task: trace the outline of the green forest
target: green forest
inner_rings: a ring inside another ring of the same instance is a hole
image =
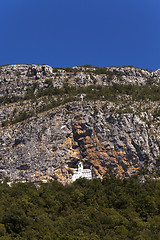
[[[106,175],[103,180],[97,179],[88,180],[86,179],[78,179],[72,184],[63,186],[60,182],[54,181],[47,183],[40,183],[36,185],[33,183],[14,183],[9,187],[6,180],[0,184],[0,240],[20,239],[31,240],[38,240],[42,239],[49,240],[53,239],[62,240],[109,240],[126,239],[141,240],[160,239],[160,182],[155,180],[147,179],[145,183],[141,183],[137,175],[123,179],[119,179],[112,175]]]

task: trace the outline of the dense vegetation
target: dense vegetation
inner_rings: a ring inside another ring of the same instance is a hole
[[[9,187],[6,183],[0,184],[0,239],[24,239],[29,240],[44,239],[48,240],[52,239],[85,240],[95,240],[102,239],[106,240],[129,239],[141,240],[160,239],[160,181],[147,180],[145,183],[141,184],[136,176],[126,179],[118,179],[111,175],[104,177],[103,181],[96,179],[90,180],[80,179],[70,185],[63,186],[62,184],[56,181],[44,184],[44,183],[37,187],[32,183],[17,183]]]

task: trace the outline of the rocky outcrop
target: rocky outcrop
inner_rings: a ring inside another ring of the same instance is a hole
[[[69,84],[73,86],[83,86],[96,85],[109,86],[115,84],[121,84],[142,85],[146,84],[148,81],[153,83],[158,84],[160,79],[160,70],[152,72],[145,70],[137,68],[131,67],[110,67],[101,69],[97,68],[77,67],[66,69],[56,69],[46,65],[21,65],[9,65],[0,67],[0,97],[3,97],[7,95],[11,97],[15,96],[18,97],[24,97],[28,90],[32,88],[35,94],[40,89],[44,89],[49,86],[47,85],[52,83],[53,87],[58,88],[62,88],[64,84]]]
[[[104,103],[100,102],[79,102],[69,103],[65,105],[40,114],[37,116],[5,128],[1,128],[0,135],[0,178],[8,177],[12,180],[20,181],[37,181],[42,180],[57,179],[63,182],[72,182],[73,169],[81,159],[86,167],[93,166],[93,175],[97,176],[112,172],[118,176],[129,176],[138,171],[142,166],[146,166],[151,169],[159,162],[156,162],[160,154],[160,143],[159,138],[160,134],[159,119],[153,117],[154,108],[158,107],[158,103],[145,103],[140,112],[140,107],[138,103],[133,103],[134,107],[135,113],[124,113],[120,114],[116,112],[118,108],[113,102]],[[151,109],[147,113],[146,109]],[[115,110],[113,113],[113,107]]]
[[[100,177],[108,173],[113,173],[118,176],[123,177],[127,177],[135,173],[143,167],[146,167],[150,172],[154,168],[159,167],[160,145],[160,118],[159,101],[139,100],[134,100],[131,96],[125,95],[121,96],[117,96],[117,101],[105,100],[102,95],[100,100],[87,100],[87,97],[81,102],[79,95],[73,97],[67,94],[67,86],[73,86],[85,87],[97,85],[97,89],[90,89],[96,92],[99,86],[111,86],[116,84],[144,86],[146,84],[155,86],[159,84],[160,74],[160,69],[153,72],[132,67],[111,67],[102,69],[91,67],[76,67],[64,69],[56,69],[46,65],[9,65],[0,67],[0,181],[7,177],[12,181],[34,181],[57,179],[62,182],[72,182],[72,178],[74,169],[79,161],[84,162],[84,167],[89,168],[92,164],[92,170],[93,176]],[[65,94],[54,92],[53,96],[43,94],[39,94],[40,91],[48,88],[56,90],[66,88]]]

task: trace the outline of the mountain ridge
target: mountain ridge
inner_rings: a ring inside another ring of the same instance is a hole
[[[97,177],[109,173],[113,173],[117,176],[126,177],[136,173],[141,169],[145,167],[151,172],[155,169],[159,169],[160,144],[159,140],[160,126],[159,128],[160,112],[159,106],[160,94],[160,89],[159,85],[160,75],[160,70],[150,71],[132,67],[112,67],[108,68],[84,67],[85,66],[62,69],[58,69],[45,65],[11,65],[0,67],[0,117],[1,125],[0,140],[1,144],[0,149],[0,176],[1,180],[7,177],[12,181],[29,181],[52,180],[57,179],[62,182],[72,182],[72,177],[74,169],[78,161],[82,160],[85,166],[93,165],[93,176]],[[81,97],[80,97],[83,93],[83,102]]]

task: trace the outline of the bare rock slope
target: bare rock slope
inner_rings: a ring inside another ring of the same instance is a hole
[[[83,87],[80,92],[82,94],[84,87],[95,86],[92,90],[96,93],[100,86],[129,85],[136,85],[140,87],[146,85],[158,88],[160,75],[159,70],[152,72],[131,67],[118,68],[114,67],[102,69],[82,67],[78,67],[67,69],[55,69],[45,65],[40,66],[34,65],[16,65],[12,66],[2,66],[0,69],[0,93],[1,97],[0,116],[1,123],[0,132],[0,179],[8,178],[12,181],[34,181],[56,179],[62,182],[72,182],[73,168],[75,168],[78,161],[82,160],[86,168],[93,166],[93,176],[102,176],[107,173],[113,173],[118,176],[123,177],[127,177],[135,173],[140,169],[145,167],[150,171],[159,167],[160,145],[159,99],[153,101],[149,99],[134,99],[126,93],[122,96],[117,96],[116,101],[107,99],[103,96],[95,99],[91,99],[87,98],[87,93],[84,94],[84,101],[81,101],[76,91],[73,100],[68,92],[51,93],[38,95],[40,91],[46,89],[63,90],[66,86],[71,87],[75,86],[76,90]],[[27,95],[32,87],[31,96]]]

